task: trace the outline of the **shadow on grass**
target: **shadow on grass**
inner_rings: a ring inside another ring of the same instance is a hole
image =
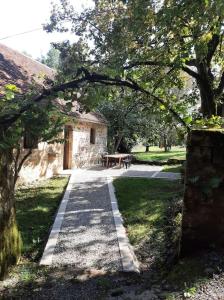
[[[62,198],[68,182],[68,177],[59,177],[48,180],[42,182],[36,187],[32,186],[22,187],[17,190],[16,195],[16,205],[17,219],[19,230],[20,230],[23,242],[23,256],[30,259],[35,261],[39,259],[43,251],[44,246],[46,241],[46,233],[48,233],[51,226],[53,222],[57,209]]]

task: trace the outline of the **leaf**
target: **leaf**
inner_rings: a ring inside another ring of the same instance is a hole
[[[13,91],[9,90],[8,89],[5,93],[5,98],[8,100],[12,100],[14,97],[15,96]]]
[[[185,118],[184,117],[184,121],[186,124],[190,124],[192,122],[192,118],[193,117],[189,116]]]
[[[17,86],[13,84],[7,84],[5,87],[6,90],[14,92],[18,92],[19,90]]]
[[[64,92],[61,91],[60,90],[57,94],[59,98],[63,99],[64,97]]]
[[[166,109],[165,105],[160,105],[160,110],[166,110]]]

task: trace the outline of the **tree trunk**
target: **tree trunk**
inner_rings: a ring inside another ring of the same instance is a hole
[[[197,81],[198,86],[200,91],[201,103],[201,112],[203,116],[203,117],[207,117],[209,118],[213,115],[217,115],[217,110],[213,88],[213,80],[214,80],[209,69],[206,65],[206,64],[202,62],[197,67],[198,72],[200,77]]]
[[[146,148],[145,152],[149,152],[149,145],[147,145]]]
[[[217,111],[216,106],[214,94],[212,90],[207,86],[203,83],[200,83],[199,85],[201,100],[201,112],[203,116],[203,117],[207,117],[209,118],[213,115],[217,115]]]
[[[164,140],[164,148],[165,152],[168,152],[169,151],[168,142],[167,144],[167,139],[165,136],[163,140]]]
[[[12,149],[8,149],[10,150],[0,151],[0,279],[4,278],[10,265],[16,264],[20,256],[21,250],[21,238],[17,226],[15,212],[14,189],[14,178],[13,157],[13,153]]]
[[[121,141],[123,137],[123,135],[117,135],[119,136],[115,139],[114,152],[118,152],[117,151],[120,145]]]

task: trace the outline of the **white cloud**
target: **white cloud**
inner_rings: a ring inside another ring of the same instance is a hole
[[[51,4],[52,0],[0,0],[0,39],[8,36],[42,27],[42,24],[47,22],[49,18],[51,9]],[[56,33],[48,34],[41,30],[32,32],[2,40],[0,42],[19,51],[25,51],[30,54],[35,58],[40,57],[41,54],[45,54],[48,50],[51,42],[61,41],[66,39],[75,40],[75,36],[67,33]],[[71,0],[70,2],[74,5],[75,9],[79,11],[84,7],[91,5],[92,0]],[[58,0],[53,1],[58,3]]]

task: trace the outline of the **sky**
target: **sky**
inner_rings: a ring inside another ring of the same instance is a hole
[[[42,27],[42,24],[46,23],[49,19],[51,8],[51,2],[58,3],[60,0],[0,0],[0,43],[4,44],[21,52],[25,51],[26,53],[30,54],[34,59],[46,54],[49,49],[51,41],[52,42],[62,41],[66,39],[75,40],[75,36],[68,33],[52,33],[48,34],[41,29],[36,31],[20,35],[5,39],[2,38],[31,30],[37,29]],[[91,5],[92,0],[70,0],[71,3],[77,11],[81,11],[85,7]]]

